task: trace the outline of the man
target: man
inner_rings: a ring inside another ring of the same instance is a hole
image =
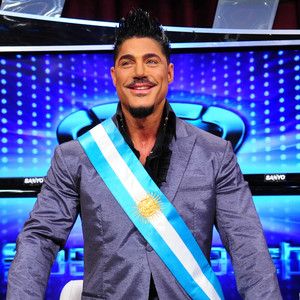
[[[7,299],[43,299],[51,266],[58,250],[63,247],[78,214],[82,220],[84,240],[84,281],[82,299],[223,299],[220,286],[209,265],[213,224],[217,226],[223,242],[231,255],[240,294],[244,299],[281,299],[275,271],[251,197],[249,189],[243,178],[229,143],[194,127],[176,118],[166,99],[168,85],[173,81],[174,69],[169,60],[169,43],[161,27],[142,10],[133,10],[120,24],[116,38],[114,64],[110,72],[120,100],[116,115],[93,129],[78,140],[66,143],[57,147],[49,172],[29,219],[18,239],[16,256],[10,270]]]

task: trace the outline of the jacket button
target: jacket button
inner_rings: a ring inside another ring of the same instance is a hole
[[[146,251],[150,252],[154,250],[153,249],[147,242],[146,249]]]

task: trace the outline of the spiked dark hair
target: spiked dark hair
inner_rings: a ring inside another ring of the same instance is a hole
[[[157,20],[151,17],[148,12],[141,9],[132,9],[128,14],[126,18],[122,18],[119,24],[119,26],[116,30],[116,34],[114,46],[114,60],[115,62],[119,52],[120,47],[124,41],[130,38],[135,37],[144,37],[151,38],[158,42],[160,45],[163,53],[166,57],[168,62],[170,61],[170,48],[169,41],[162,27]]]

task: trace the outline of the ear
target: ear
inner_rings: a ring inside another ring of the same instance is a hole
[[[116,79],[115,68],[113,67],[111,67],[110,71],[112,80],[114,85],[115,87],[116,85]]]
[[[174,79],[174,65],[173,63],[169,63],[168,68],[168,83],[172,83]]]

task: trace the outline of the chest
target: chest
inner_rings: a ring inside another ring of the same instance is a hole
[[[119,245],[120,241],[127,242],[129,238],[135,243],[144,244],[145,242],[135,227],[130,219],[121,207],[99,175],[94,168],[88,168],[82,170],[81,178],[80,197],[81,215],[85,239],[89,238],[91,232],[101,240],[106,243],[115,243]],[[162,191],[175,207],[200,244],[210,244],[215,212],[215,199],[214,190],[210,179],[206,176],[200,174],[188,166],[183,175],[180,179],[172,166],[170,166],[166,180],[161,187]],[[130,210],[137,213],[137,206],[131,205]],[[179,184],[175,183],[179,180]]]

